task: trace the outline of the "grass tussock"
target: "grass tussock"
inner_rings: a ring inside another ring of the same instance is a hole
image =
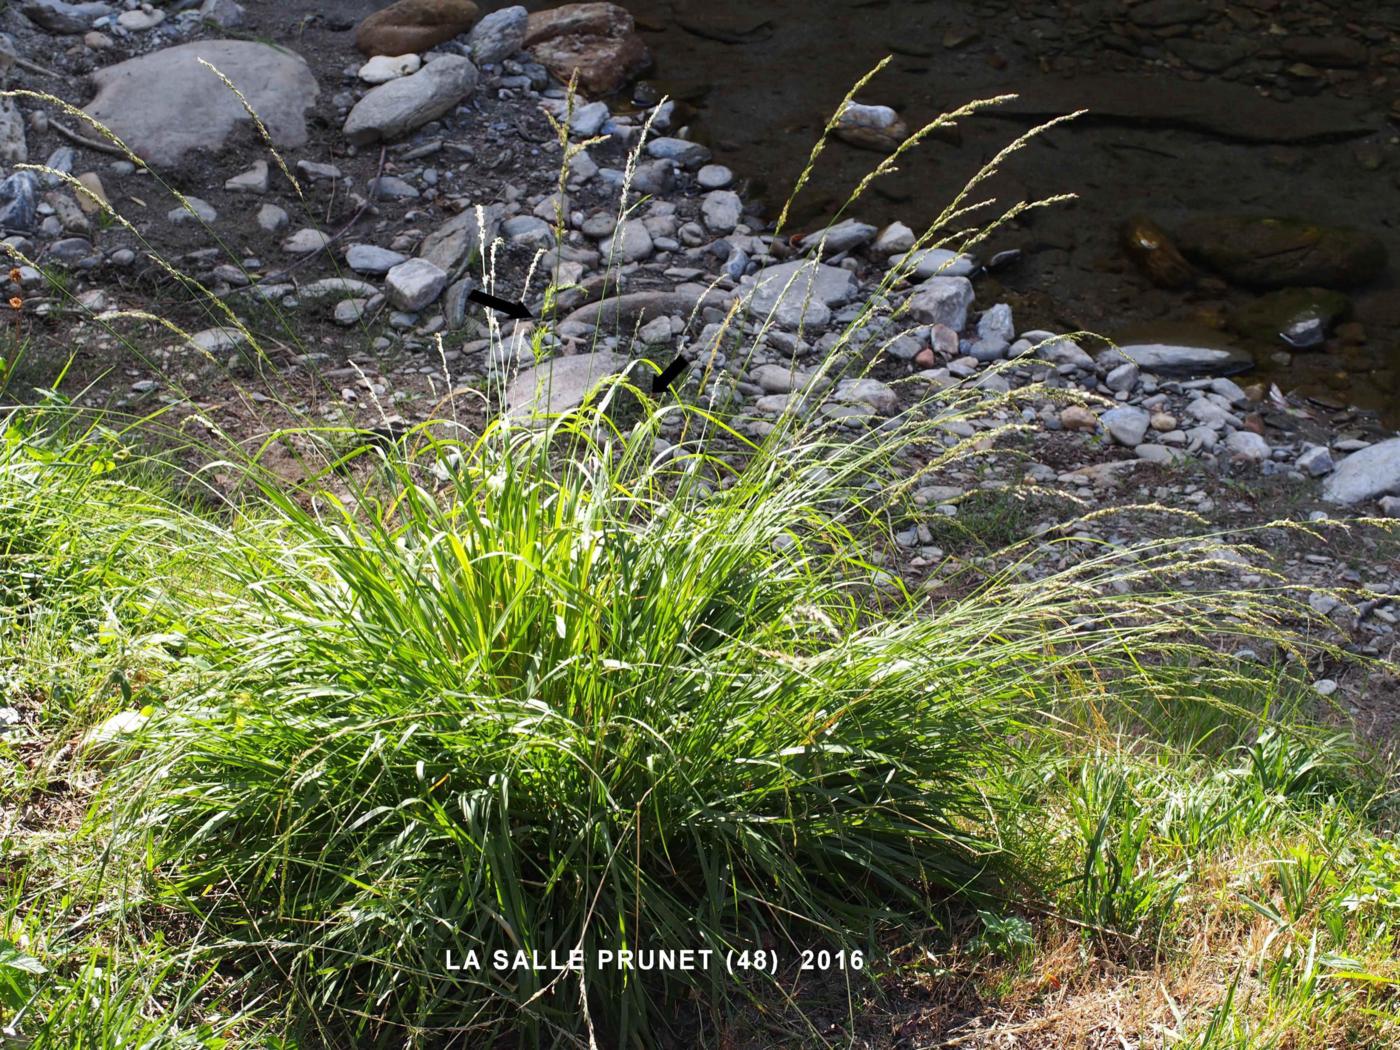
[[[956,439],[955,425],[1009,408],[1029,392],[944,391],[873,427],[823,413],[829,382],[868,367],[859,351],[901,274],[893,270],[819,363],[808,406],[756,431],[729,411],[712,360],[672,399],[616,377],[577,412],[547,420],[425,423],[398,439],[306,424],[259,437],[259,447],[194,445],[155,419],[115,428],[58,402],[6,416],[0,462],[0,672],[22,728],[0,735],[0,1040],[28,1046],[344,1047],[779,1045],[891,1044],[867,1028],[912,987],[931,1000],[951,986],[1002,1019],[1000,1035],[1079,1041],[1111,1007],[1121,1039],[1210,1049],[1394,1044],[1400,890],[1389,779],[1347,735],[1320,728],[1301,684],[1315,615],[1288,579],[1242,590],[1233,579],[1258,548],[1165,507],[1096,509],[1044,530],[1012,496],[977,496],[937,540],[988,556],[916,573],[891,539],[911,522],[939,525],[912,500],[920,481],[1017,433],[1012,423]],[[805,1008],[804,949],[838,959],[840,1036]],[[1181,528],[1123,545],[1082,542],[1077,527],[1112,514],[1158,514]],[[1033,204],[961,231],[979,206],[965,192],[917,242],[964,248]],[[623,969],[617,952],[710,951],[699,968]],[[1150,978],[1163,996],[1128,1012],[1125,988]],[[274,470],[267,450],[288,447],[300,457],[294,483]],[[754,338],[730,308],[715,340]],[[1227,654],[1242,639],[1277,659],[1256,664]],[[962,1028],[942,1045],[977,1045]]]

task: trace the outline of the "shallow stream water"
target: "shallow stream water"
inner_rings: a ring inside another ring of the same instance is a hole
[[[1017,200],[1072,192],[1077,198],[994,235],[983,253],[1018,247],[1024,256],[978,298],[1001,295],[1014,304],[1021,327],[1058,325],[1106,333],[1200,332],[1251,348],[1267,377],[1333,404],[1358,403],[1400,420],[1400,138],[1400,5],[1363,1],[1286,3],[1275,0],[1148,0],[1139,4],[1088,0],[925,0],[627,0],[656,59],[650,83],[695,107],[690,127],[775,210],[788,195],[824,122],[853,84],[887,55],[892,61],[858,97],[895,107],[912,128],[970,100],[1015,93],[1019,100],[962,122],[956,132],[926,142],[851,210],[853,216],[877,223],[898,219],[921,231],[980,166],[1039,119],[1083,107],[1089,114],[1051,132],[1008,161],[983,194],[1004,206]],[[1281,342],[1244,341],[1220,326],[1257,294],[1212,280],[1187,290],[1156,288],[1123,253],[1120,230],[1130,216],[1147,216],[1166,226],[1199,212],[1298,217],[1312,223],[1356,227],[1382,239],[1392,260],[1387,274],[1351,290],[1354,324],[1324,352],[1292,353]],[[796,228],[821,225],[880,155],[833,142],[796,204]]]

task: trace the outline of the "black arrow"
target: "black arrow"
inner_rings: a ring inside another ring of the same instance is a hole
[[[476,302],[488,308],[501,312],[514,319],[527,319],[531,317],[530,311],[522,302],[505,300],[477,290],[472,290],[468,296],[469,300]]]
[[[653,394],[664,392],[688,366],[689,362],[682,356],[678,356],[666,369],[656,376],[653,382]]]

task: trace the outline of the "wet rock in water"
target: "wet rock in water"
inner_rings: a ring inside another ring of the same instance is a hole
[[[699,37],[725,43],[741,43],[767,38],[773,27],[772,22],[758,13],[747,11],[722,11],[706,5],[701,5],[694,9],[682,9],[677,11],[675,16],[676,22],[682,29]]]
[[[1337,68],[1354,68],[1366,65],[1369,60],[1369,53],[1366,45],[1352,38],[1338,35],[1328,36],[1290,36],[1281,43],[1281,50],[1290,58],[1317,66]]]
[[[699,168],[711,159],[711,151],[702,144],[683,139],[668,137],[659,137],[650,140],[646,146],[646,151],[649,156],[660,159],[672,161],[688,169]]]
[[[521,372],[506,390],[507,416],[517,419],[567,412],[580,406],[593,388],[602,380],[627,366],[627,358],[610,352],[601,351],[568,357],[555,358]]]
[[[110,4],[97,2],[71,3],[64,0],[23,0],[19,7],[20,11],[35,24],[53,33],[71,35],[85,33],[91,28],[94,21],[112,14],[115,10]]]
[[[478,79],[477,69],[468,59],[455,55],[442,55],[411,75],[393,80],[370,90],[351,110],[345,122],[343,133],[350,142],[361,145],[398,138],[450,111],[475,90]]]
[[[840,253],[851,251],[869,243],[876,235],[876,227],[853,219],[847,219],[828,227],[812,231],[802,237],[800,247],[803,254],[810,254],[819,250],[826,256],[833,256]]]
[[[856,146],[887,153],[893,153],[908,135],[908,128],[891,107],[848,102],[841,113],[834,130],[835,136]]]
[[[364,82],[373,85],[379,85],[417,72],[422,66],[421,60],[417,54],[406,54],[401,56],[375,55],[359,68],[357,75]]]
[[[411,312],[420,310],[434,302],[446,288],[448,277],[446,272],[426,259],[416,258],[397,265],[388,271],[385,280],[385,293],[390,302],[399,309]]]
[[[1087,108],[1098,118],[1158,127],[1189,128],[1226,138],[1249,142],[1290,143],[1329,141],[1375,134],[1377,121],[1369,103],[1327,96],[1284,102],[1262,96],[1251,83],[1238,83],[1218,77],[1199,80],[1132,73],[1086,72],[1071,77],[1047,76],[1025,83],[1020,95],[987,111],[990,116],[1014,118],[1048,118]]]
[[[1314,315],[1305,315],[1289,323],[1279,334],[1279,338],[1292,349],[1299,350],[1315,349],[1324,345],[1327,337],[1327,325],[1321,317]]]
[[[1195,273],[1190,265],[1177,249],[1164,230],[1150,219],[1138,216],[1126,221],[1121,232],[1121,240],[1125,253],[1155,286],[1171,289],[1184,288],[1194,283]]]
[[[1318,226],[1300,220],[1221,215],[1193,217],[1180,225],[1177,239],[1183,252],[1236,283],[1248,287],[1265,289],[1297,286],[1349,287],[1366,283],[1378,275],[1385,267],[1387,255],[1384,245],[1372,235],[1351,228]]]
[[[160,50],[94,71],[91,77],[98,93],[83,111],[109,128],[146,162],[163,167],[177,165],[192,149],[219,150],[239,128],[251,130],[251,119],[241,100],[199,60],[212,64],[238,88],[266,128],[273,143],[280,148],[298,148],[307,141],[305,114],[318,94],[317,82],[303,58],[290,51],[251,41],[228,40],[201,40]]]
[[[614,93],[651,64],[651,56],[636,31],[632,15],[615,3],[572,3],[529,15],[523,45],[555,77],[566,83],[577,73],[579,89],[588,95],[599,96]]]
[[[965,277],[972,275],[977,270],[977,261],[973,256],[940,248],[930,248],[912,252],[906,252],[893,256],[888,263],[891,269],[913,266],[909,273],[910,278],[925,279],[936,276]]]
[[[475,24],[480,14],[478,6],[470,0],[399,0],[361,20],[355,31],[355,46],[366,56],[384,55],[397,56],[426,51],[467,31]]]
[[[1255,49],[1251,42],[1242,40],[1222,42],[1204,41],[1182,36],[1171,38],[1165,42],[1166,49],[1194,69],[1209,73],[1221,73],[1249,57]]]
[[[935,276],[918,285],[908,300],[908,313],[912,319],[922,324],[943,325],[955,332],[961,331],[966,325],[968,312],[974,300],[974,292],[970,281],[961,276]]]
[[[37,216],[37,188],[35,176],[31,172],[21,171],[8,176],[0,184],[0,227],[13,231],[29,232],[34,229]]]
[[[1242,351],[1215,347],[1150,343],[1134,343],[1120,346],[1117,350],[1105,352],[1112,357],[1114,367],[1124,361],[1130,361],[1138,365],[1143,371],[1170,377],[1187,377],[1235,374],[1253,368],[1253,359]],[[1098,359],[1100,365],[1105,364],[1105,354]]]
[[[1264,295],[1234,312],[1230,319],[1231,327],[1247,337],[1264,342],[1283,342],[1295,349],[1312,349],[1321,346],[1335,325],[1352,314],[1351,300],[1342,293],[1322,288],[1288,288]]]
[[[468,45],[473,61],[479,65],[495,65],[523,50],[529,12],[522,6],[512,6],[487,14],[472,29],[468,37]]]
[[[1347,506],[1389,494],[1400,494],[1400,436],[1376,444],[1347,456],[1323,482],[1322,499]]]
[[[1210,8],[1201,0],[1148,0],[1131,8],[1129,18],[1134,24],[1149,28],[1160,28],[1202,21],[1210,15]]]

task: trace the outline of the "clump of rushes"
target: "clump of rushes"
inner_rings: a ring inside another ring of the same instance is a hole
[[[346,492],[291,495],[265,478],[260,529],[237,528],[215,544],[201,593],[171,598],[201,672],[179,704],[151,721],[110,776],[93,818],[121,856],[144,857],[153,894],[199,913],[230,960],[294,991],[288,1010],[360,1045],[481,1045],[512,1030],[539,1042],[594,1036],[608,1045],[648,1042],[675,1017],[679,995],[698,983],[713,1004],[754,989],[756,975],[706,971],[495,972],[490,952],[664,948],[777,949],[790,965],[804,946],[872,952],[883,928],[916,921],[933,897],[989,889],[1003,865],[997,842],[1000,799],[984,790],[1011,737],[1088,679],[1152,679],[1155,655],[1181,656],[1228,611],[1263,626],[1268,610],[1237,594],[1158,589],[1172,571],[1209,566],[1201,546],[1167,543],[1094,559],[1034,584],[1001,577],[958,600],[930,606],[875,564],[899,449],[933,441],[939,419],[915,419],[853,439],[811,430],[749,449],[738,469],[697,448],[654,453],[664,417],[682,412],[697,430],[723,425],[694,407],[657,406],[626,435],[608,429],[605,398],[541,430],[499,423],[466,446],[420,434],[416,453],[386,456],[382,471]],[[482,970],[448,970],[473,948]]]

